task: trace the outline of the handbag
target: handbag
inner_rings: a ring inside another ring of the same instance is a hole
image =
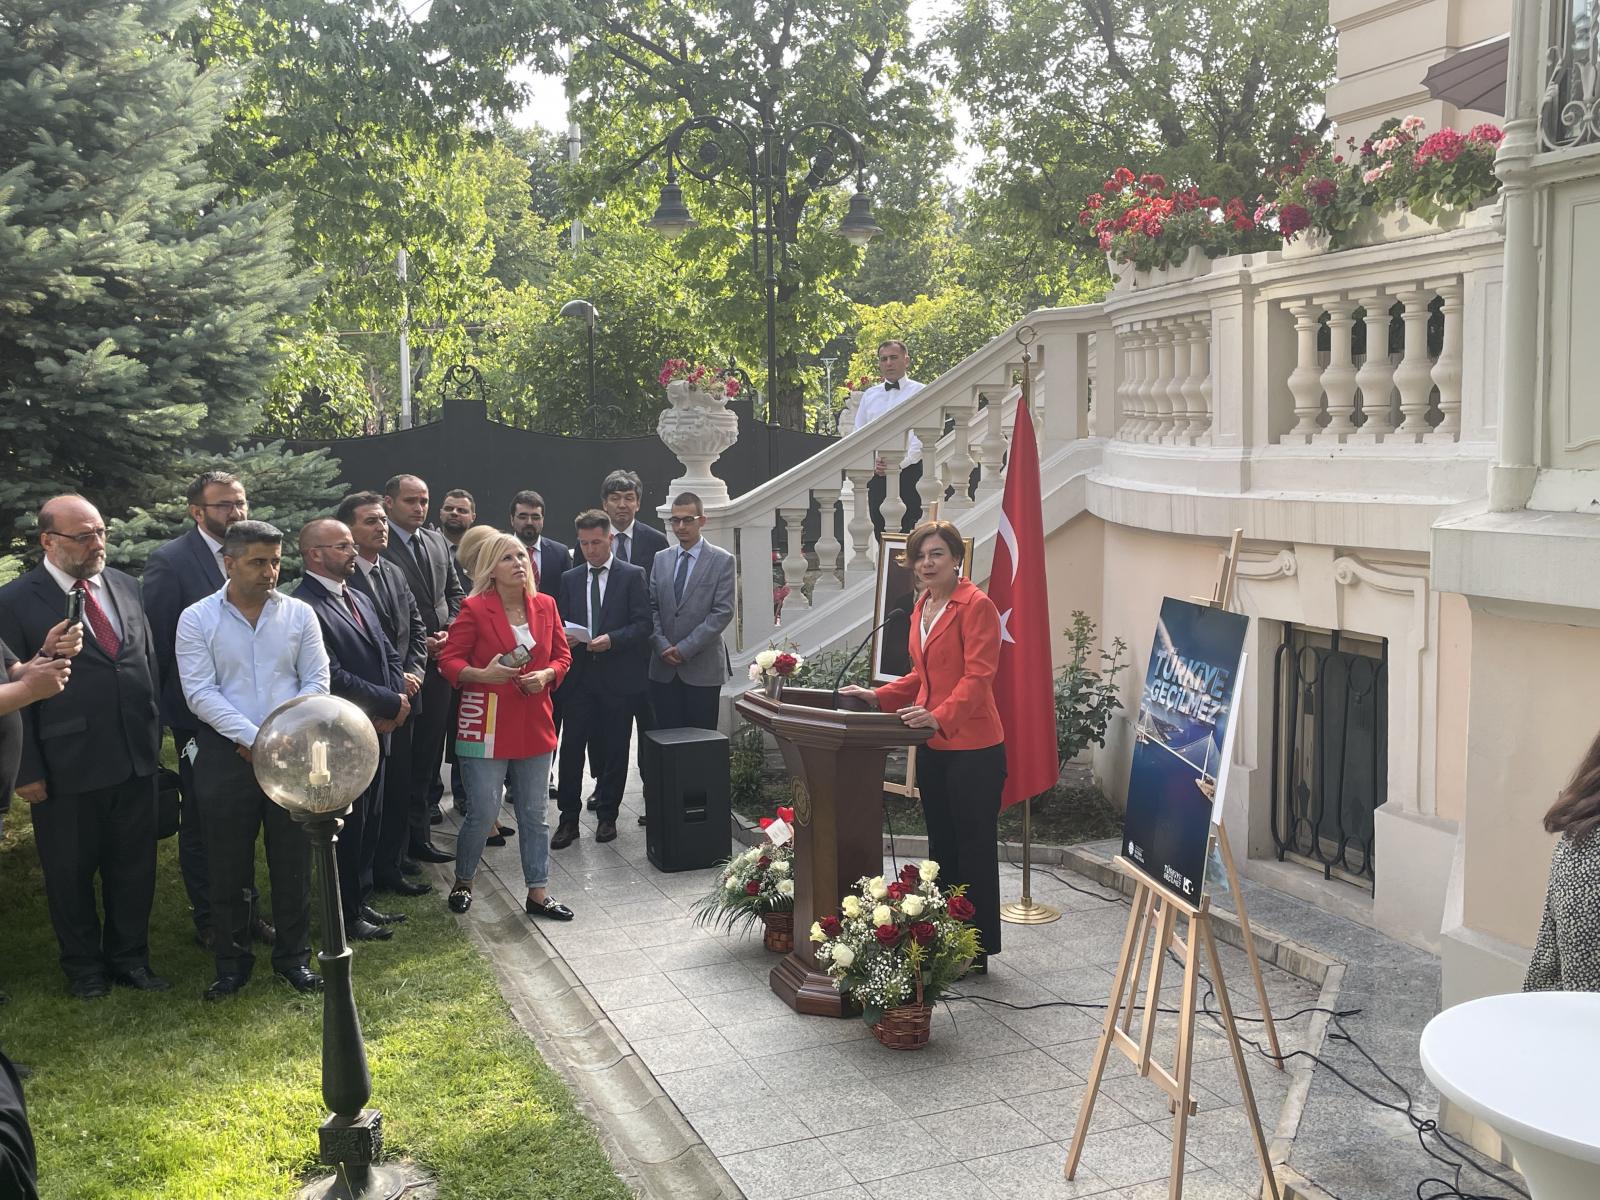
[[[157,839],[164,839],[174,836],[179,830],[180,818],[179,814],[180,778],[177,772],[164,768],[159,768],[157,782]]]

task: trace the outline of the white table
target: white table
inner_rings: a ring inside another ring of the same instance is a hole
[[[1600,1195],[1600,993],[1532,992],[1486,997],[1445,1010],[1430,1021],[1422,1034],[1419,1054],[1426,1073],[1444,1097],[1497,1130],[1514,1155],[1535,1200],[1596,1200]]]

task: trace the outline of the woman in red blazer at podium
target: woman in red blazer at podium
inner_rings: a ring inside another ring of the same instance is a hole
[[[965,549],[959,529],[949,521],[928,521],[910,534],[904,551],[923,590],[912,611],[910,641],[911,672],[876,690],[854,687],[840,689],[899,716],[908,727],[934,729],[934,736],[917,755],[917,778],[928,831],[930,857],[940,864],[940,885],[966,884],[983,950],[973,969],[986,971],[988,955],[1001,951],[997,821],[1006,771],[1003,730],[993,694],[1001,631],[998,612],[986,594],[960,575]]]

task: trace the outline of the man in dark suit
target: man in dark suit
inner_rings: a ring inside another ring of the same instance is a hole
[[[156,652],[136,580],[106,565],[106,531],[98,510],[79,495],[62,495],[45,502],[37,517],[46,561],[0,589],[0,639],[24,660],[37,654],[66,611],[70,593],[81,593],[86,640],[64,691],[23,711],[24,731],[18,793],[30,804],[49,910],[71,994],[85,1000],[106,996],[111,981],[142,990],[166,990],[170,985],[149,969],[148,930],[156,876],[157,778],[160,742]],[[103,927],[94,884],[98,873],[104,913]]]
[[[384,775],[392,731],[407,723],[411,710],[400,656],[385,633],[376,607],[366,595],[348,585],[358,570],[356,547],[349,527],[339,520],[314,520],[303,527],[298,541],[306,572],[294,595],[316,612],[329,662],[331,693],[355,704],[367,714],[380,738],[379,769],[365,792],[352,803],[337,845],[341,895],[347,935],[355,940],[383,940],[392,936],[391,926],[403,920],[403,915],[379,913],[370,904],[384,793]]]
[[[191,485],[187,493],[188,511],[195,526],[151,552],[141,579],[144,604],[154,637],[161,684],[160,707],[162,722],[171,730],[178,755],[181,800],[178,845],[180,870],[191,907],[198,943],[210,950],[212,937],[209,879],[200,804],[195,799],[192,757],[182,752],[198,731],[199,723],[185,702],[178,675],[174,646],[179,616],[186,607],[223,587],[226,581],[222,561],[222,543],[229,525],[249,517],[245,485],[227,471],[205,471]],[[257,939],[270,944],[274,930],[268,923],[255,916],[252,929]]]
[[[411,717],[391,732],[373,874],[375,889],[409,897],[430,892],[433,885],[423,880],[405,878],[405,850],[409,827],[412,748],[427,660],[426,635],[420,613],[403,573],[382,555],[388,541],[388,523],[379,493],[368,491],[346,496],[337,509],[336,518],[350,527],[357,550],[356,569],[348,584],[372,599],[387,638],[399,653],[406,693],[412,705]],[[414,862],[410,869],[420,875]]]
[[[558,595],[562,576],[573,565],[571,552],[567,546],[543,535],[545,520],[545,503],[539,492],[524,489],[513,496],[510,515],[511,531],[523,542],[538,574],[538,591],[554,596]]]
[[[461,540],[467,531],[475,522],[475,501],[471,493],[464,489],[456,488],[446,492],[439,507],[438,528],[450,545],[452,564],[464,593],[470,593],[472,584],[469,576],[459,561],[458,550]]]
[[[644,572],[648,587],[656,554],[668,546],[667,538],[661,531],[636,520],[643,498],[643,482],[637,474],[624,468],[609,473],[602,484],[602,507],[611,522],[610,531],[613,551],[620,560],[640,567]],[[641,774],[643,769],[642,749],[645,732],[656,727],[650,693],[648,687],[637,696],[633,717],[637,733],[639,762]],[[639,823],[644,825],[645,819],[641,813]],[[591,770],[596,766],[591,756]]]
[[[574,661],[563,683],[564,726],[560,757],[558,792],[560,819],[551,847],[562,850],[577,838],[585,746],[596,745],[600,756],[596,841],[607,842],[616,838],[616,822],[626,779],[630,721],[647,686],[651,623],[644,570],[618,560],[611,552],[610,523],[605,513],[589,509],[575,520],[582,564],[565,573],[556,603],[569,630],[581,629],[586,636],[582,642],[569,637]]]
[[[391,532],[383,555],[403,571],[423,620],[429,661],[420,695],[419,714],[413,736],[409,814],[409,851],[412,858],[430,862],[451,862],[454,856],[431,845],[429,798],[434,781],[438,780],[448,728],[450,688],[437,669],[437,655],[445,640],[447,628],[459,610],[464,593],[452,563],[449,544],[441,533],[424,527],[430,503],[428,485],[417,476],[399,474],[385,484],[383,504]]]

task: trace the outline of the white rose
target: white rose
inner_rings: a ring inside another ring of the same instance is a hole
[[[914,918],[922,914],[925,907],[925,899],[916,893],[904,897],[901,903],[902,909],[906,916]]]
[[[757,662],[752,661],[748,669],[748,678],[753,682],[759,681],[761,677],[761,668]]]
[[[839,944],[832,947],[832,960],[841,967],[848,968],[853,964],[855,956],[854,951],[847,945]]]
[[[811,941],[820,943],[826,940],[826,936],[819,922],[813,922],[811,927],[809,936]]]
[[[787,875],[790,869],[790,863],[786,860],[773,861],[770,868],[773,874],[780,875]]]
[[[939,872],[939,864],[933,860],[923,860],[919,866],[919,874],[922,882],[932,882],[937,879]]]
[[[741,885],[736,878],[731,877],[726,880],[725,885],[726,889],[731,892],[739,889]]]
[[[859,917],[861,913],[861,904],[858,898],[852,895],[844,897],[841,903],[842,910],[848,918],[854,919]]]
[[[780,653],[774,649],[769,649],[759,653],[754,660],[758,668],[762,671],[766,671],[773,667]]]
[[[871,879],[868,884],[867,890],[869,895],[876,900],[881,900],[887,896],[887,886],[884,877],[879,876]]]
[[[795,886],[792,880],[785,879],[778,882],[776,888],[778,894],[787,897],[792,897],[794,894]]]
[[[872,913],[872,923],[876,926],[889,925],[893,923],[893,916],[892,909],[887,905],[878,905]]]

